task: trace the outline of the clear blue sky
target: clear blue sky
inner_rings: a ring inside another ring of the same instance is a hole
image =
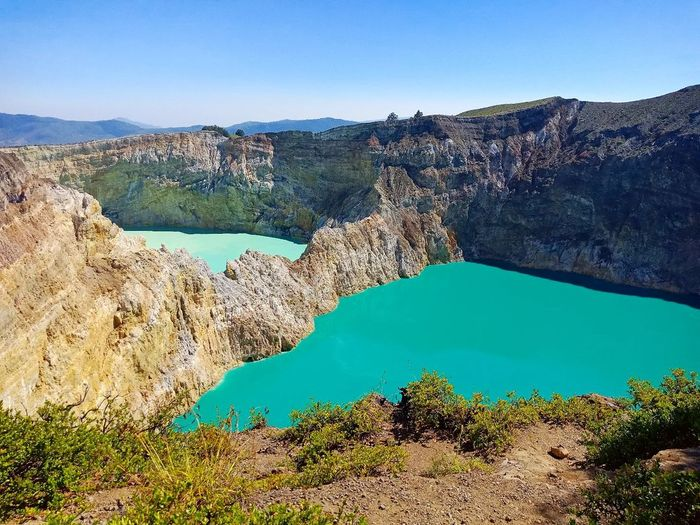
[[[331,116],[360,120],[380,118],[392,111],[407,116],[419,108],[425,113],[453,113],[484,105],[556,95],[591,100],[630,100],[663,94],[700,81],[700,0],[673,1],[613,0],[590,1],[324,0],[120,1],[0,0],[0,112],[41,114],[78,119],[99,119],[120,116],[160,125],[207,123],[229,124],[240,121]]]

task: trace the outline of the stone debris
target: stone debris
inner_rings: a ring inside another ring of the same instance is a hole
[[[549,449],[548,454],[556,459],[563,459],[568,458],[570,454],[568,450],[564,447],[560,446],[556,446]]]

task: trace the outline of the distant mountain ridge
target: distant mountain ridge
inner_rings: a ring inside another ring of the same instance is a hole
[[[268,122],[249,121],[237,124],[227,127],[227,130],[234,132],[238,129],[242,129],[246,134],[263,133],[269,133],[285,131],[301,131],[320,132],[337,127],[355,124],[358,122],[353,121],[328,117],[323,118],[300,120],[291,120],[287,119],[283,120]]]
[[[115,119],[98,121],[82,121],[64,120],[56,118],[20,114],[16,115],[0,113],[0,146],[16,146],[32,144],[54,144],[69,143],[100,139],[114,138],[145,133],[144,129],[130,123]]]
[[[154,133],[164,133],[198,131],[203,125],[196,125],[184,127],[170,127],[166,128],[152,127],[123,118],[95,121],[85,121],[67,120],[51,117],[42,117],[33,115],[0,113],[0,146],[12,146],[72,143]],[[326,117],[325,118],[298,120],[284,120],[267,122],[248,121],[226,127],[231,132],[241,129],[247,134],[286,131],[304,131],[321,132],[332,128],[357,123],[353,121]]]

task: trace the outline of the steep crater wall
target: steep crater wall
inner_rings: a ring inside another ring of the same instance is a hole
[[[93,195],[102,205],[105,215],[124,227],[154,227],[195,228],[272,235],[306,242],[315,230],[330,219],[339,221],[356,220],[368,214],[377,201],[373,186],[377,178],[372,155],[365,144],[352,139],[316,140],[311,133],[294,132],[227,139],[213,132],[150,135],[72,145],[23,147],[12,150],[26,165],[30,172]]]
[[[219,379],[225,368],[291,348],[312,330],[314,316],[334,308],[339,297],[419,272],[428,264],[466,259],[510,264],[522,268],[562,271],[627,285],[696,297],[700,292],[700,88],[694,87],[654,99],[624,104],[604,104],[558,99],[512,114],[481,118],[432,117],[345,127],[318,134],[285,133],[228,140],[212,133],[147,136],[66,146],[23,147],[4,150],[6,184],[0,242],[14,253],[0,270],[2,283],[20,282],[27,267],[44,268],[58,284],[26,293],[6,285],[0,360],[9,372],[19,362],[23,344],[16,336],[31,333],[43,342],[26,362],[0,384],[4,401],[34,407],[44,399],[62,399],[81,393],[80,365],[96,356],[119,356],[119,364],[93,376],[100,393],[114,385],[130,404],[146,411],[159,400],[187,388],[199,393]],[[195,227],[269,234],[310,241],[305,254],[296,262],[252,252],[230,262],[224,274],[214,274],[182,253],[157,252],[130,244],[81,190],[98,197],[108,215],[123,225]],[[61,280],[62,244],[68,247],[73,275],[88,272],[96,285],[88,294],[104,308],[99,323],[93,311],[68,303],[66,297],[85,294],[81,279]],[[130,282],[135,279],[159,301],[154,303],[142,292],[124,298],[112,268]],[[61,334],[91,330],[97,323],[101,336],[85,345]],[[27,313],[52,299],[51,317],[59,328],[50,330],[46,320]],[[110,235],[84,235],[79,225],[95,223]],[[77,208],[60,204],[66,191],[82,204]],[[24,210],[51,210],[51,216],[35,218]],[[54,366],[70,357],[73,373]],[[55,236],[53,224],[67,225]],[[65,296],[54,292],[65,286]]]

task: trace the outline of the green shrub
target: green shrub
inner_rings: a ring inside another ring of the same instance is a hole
[[[220,126],[216,125],[207,125],[202,127],[202,131],[212,131],[218,133],[218,134],[228,138],[230,137],[230,133],[224,128]]]
[[[633,464],[624,466],[612,475],[602,475],[597,478],[595,489],[585,492],[585,502],[579,512],[590,519],[592,524],[603,523],[634,525],[646,525],[666,523],[676,525],[690,525],[700,523],[700,474],[677,472],[664,473],[655,465],[649,468],[638,461]]]
[[[172,508],[172,502],[174,498],[161,490],[156,489],[150,499],[140,501],[122,517],[112,519],[108,524],[113,525],[189,525],[193,523],[204,523],[215,525],[367,525],[363,518],[341,510],[335,515],[324,512],[320,506],[304,502],[298,506],[275,504],[262,508],[254,507],[250,509],[243,509],[239,504],[229,504],[219,501],[190,502],[187,506]]]
[[[130,474],[141,469],[144,463],[131,420],[114,419],[108,414],[94,419],[89,425],[72,413],[70,408],[47,404],[39,409],[37,418],[30,418],[0,407],[0,489],[0,520],[28,508],[59,508],[63,503],[67,494],[98,487],[102,482],[118,483],[126,480]]]
[[[383,428],[391,423],[389,416],[382,406],[385,400],[376,395],[371,394],[364,397],[351,405],[344,421],[344,429],[347,435],[356,440],[370,440],[377,437]]]
[[[410,383],[405,387],[401,389],[401,398],[398,406],[399,418],[408,434],[419,437],[425,433],[431,431],[443,436],[452,437],[459,435],[469,416],[469,405],[464,397],[455,393],[454,388],[446,378],[440,376],[435,372],[424,372],[419,380]]]
[[[624,417],[617,418],[598,437],[589,448],[589,455],[595,463],[615,467],[640,459],[649,458],[662,449],[691,447],[700,444],[700,386],[695,373],[687,375],[681,370],[674,370],[672,375],[664,378],[659,389],[654,387],[648,382],[633,380],[629,382],[631,397],[631,408]]]
[[[263,413],[263,412],[255,408],[250,408],[249,419],[248,429],[259,429],[267,427],[268,421],[266,416],[267,410]]]
[[[373,441],[390,421],[388,415],[382,406],[383,400],[375,395],[369,395],[345,407],[328,404],[315,403],[302,411],[295,411],[290,415],[294,425],[283,433],[282,438],[300,446],[292,458],[298,473],[287,480],[289,484],[300,486],[318,486],[351,476],[363,476],[376,475],[383,472],[393,473],[403,469],[405,454],[400,448],[390,445],[375,444],[371,446],[366,443]]]
[[[512,443],[514,430],[527,426],[538,421],[544,421],[556,424],[572,423],[591,430],[602,428],[618,415],[619,409],[578,397],[567,399],[555,394],[551,400],[544,399],[536,392],[529,398],[518,397],[511,392],[506,399],[491,403],[480,394],[475,394],[468,400],[454,392],[453,386],[443,377],[434,372],[424,372],[419,380],[411,383],[401,390],[402,396],[398,406],[399,419],[407,435],[418,437],[430,431],[442,437],[455,441],[462,450],[474,450],[485,457],[504,452]]]
[[[355,402],[343,407],[326,403],[314,402],[304,410],[291,412],[290,417],[293,424],[282,433],[283,439],[297,444],[307,443],[312,440],[314,433],[329,426],[335,426],[336,431],[347,441],[369,440],[377,436],[380,431],[387,425],[391,423],[390,419],[382,407],[383,399],[374,394],[370,394]]]
[[[340,422],[344,420],[346,416],[345,412],[342,407],[328,403],[315,402],[303,410],[295,410],[290,413],[290,418],[292,425],[283,432],[283,439],[296,443],[301,443],[307,439],[315,431],[327,425]]]
[[[79,408],[84,399],[72,405],[60,406],[48,403],[39,408],[35,417],[28,417],[0,406],[0,519],[19,514],[30,514],[35,510],[60,508],[72,499],[79,498],[82,493],[126,484],[150,470],[152,462],[151,454],[161,454],[167,444],[178,440],[182,436],[167,428],[183,398],[179,396],[169,403],[157,409],[151,417],[141,420],[134,419],[117,397],[106,397],[92,409],[80,412]],[[51,519],[58,523],[64,516],[55,513]]]
[[[434,372],[424,372],[419,380],[411,383],[401,390],[402,396],[398,407],[401,421],[406,432],[410,435],[418,437],[430,431],[442,437],[455,441],[462,450],[473,450],[485,456],[504,451],[512,443],[514,429],[538,420],[538,411],[527,400],[511,395],[509,399],[490,404],[481,394],[476,394],[469,400],[455,393],[452,385],[443,377]]]
[[[471,402],[471,418],[464,424],[462,434],[457,438],[461,448],[476,451],[485,456],[496,454],[503,452],[511,445],[514,438],[512,433],[516,428],[528,425],[538,420],[538,413],[524,400],[513,398],[509,400],[500,400],[494,404],[486,404],[480,396],[474,396]]]
[[[324,455],[311,462],[306,463],[294,480],[294,484],[305,487],[315,487],[350,477],[376,476],[383,474],[395,474],[405,469],[406,453],[400,447],[392,445],[377,445],[371,446],[359,444],[341,452],[335,451]]]
[[[303,469],[307,464],[316,463],[331,452],[342,448],[350,442],[349,437],[343,432],[342,423],[331,423],[313,431],[304,442],[303,446],[299,450],[294,457],[295,466],[299,469]]]
[[[591,398],[578,396],[565,399],[559,394],[553,394],[550,400],[543,399],[536,391],[526,402],[535,409],[543,421],[559,425],[567,423],[577,425],[582,428],[594,431],[598,430],[609,423],[613,419],[620,416],[623,409],[622,402],[616,401],[609,404]]]
[[[490,467],[482,460],[478,458],[466,458],[454,453],[444,453],[437,456],[433,459],[430,465],[422,474],[424,477],[437,478],[452,474],[457,474],[467,472],[474,470],[489,471]]]

